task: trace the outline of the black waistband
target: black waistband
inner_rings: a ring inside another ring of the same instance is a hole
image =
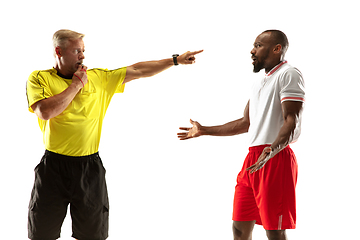
[[[85,156],[68,156],[52,152],[53,151],[45,150],[45,156],[53,157],[58,159],[65,160],[87,160],[92,159],[99,158],[99,153],[97,152],[93,154]]]

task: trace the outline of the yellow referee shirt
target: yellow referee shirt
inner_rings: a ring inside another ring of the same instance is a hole
[[[93,69],[87,70],[88,82],[81,90],[65,110],[59,115],[46,121],[38,119],[39,125],[43,133],[43,141],[47,150],[60,154],[70,156],[84,156],[92,154],[98,151],[103,120],[107,109],[112,97],[116,93],[123,93],[125,84],[123,84],[126,74],[126,67],[114,70],[100,69]],[[70,79],[65,79],[57,75],[57,71],[53,69],[41,71],[34,71],[30,76],[27,83],[27,94],[29,111],[33,112],[31,106],[38,101],[58,94],[65,90],[73,81]]]

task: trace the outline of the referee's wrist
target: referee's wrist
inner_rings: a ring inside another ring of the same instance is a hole
[[[179,59],[177,59],[179,56],[179,54],[173,54],[172,57],[173,61],[173,65],[178,66],[176,65],[180,65],[179,64],[177,60]]]
[[[80,91],[83,87],[83,83],[79,81],[74,81],[69,85],[72,86],[78,91]]]

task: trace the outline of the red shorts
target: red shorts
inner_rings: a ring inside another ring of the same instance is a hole
[[[296,225],[296,207],[295,190],[297,179],[297,163],[295,155],[289,146],[284,149],[267,162],[263,168],[252,174],[245,169],[257,162],[259,156],[267,145],[249,147],[249,152],[244,162],[243,167],[238,175],[235,190],[233,216],[233,221],[251,221],[256,220],[256,224],[262,225],[267,230],[271,230],[294,229]]]

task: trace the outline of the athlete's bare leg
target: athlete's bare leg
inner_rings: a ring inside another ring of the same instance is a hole
[[[233,228],[234,240],[251,240],[252,238],[252,232],[256,221],[255,220],[253,221],[233,221]]]
[[[267,236],[269,240],[287,240],[287,238],[285,230],[266,230]]]

